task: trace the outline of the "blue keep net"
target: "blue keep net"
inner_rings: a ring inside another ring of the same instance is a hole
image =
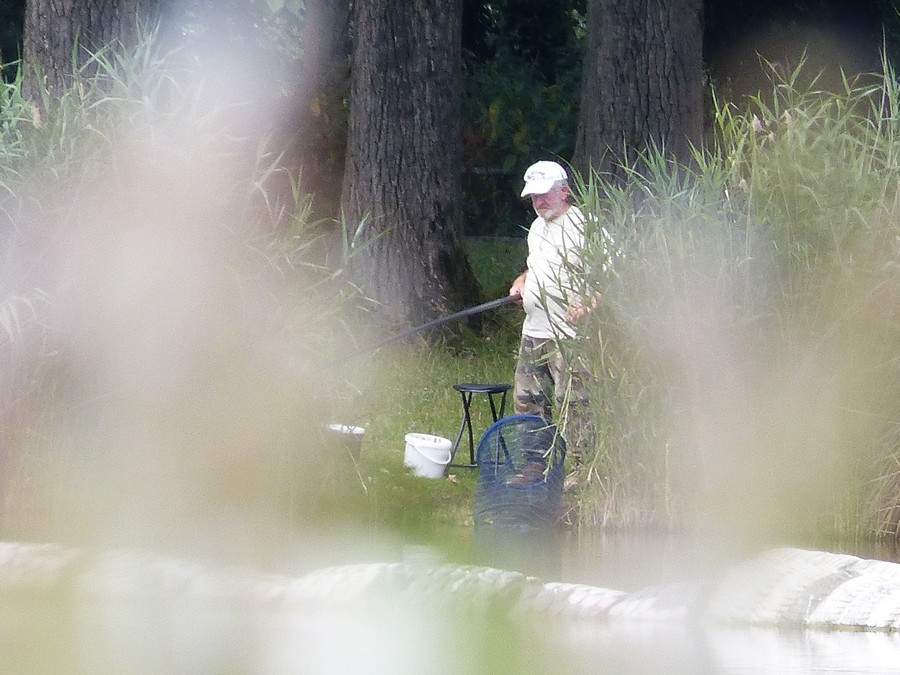
[[[477,446],[476,457],[479,473],[473,504],[473,517],[476,524],[511,526],[540,526],[554,523],[560,518],[560,505],[564,480],[565,441],[554,424],[536,415],[519,414],[500,419],[485,432]]]

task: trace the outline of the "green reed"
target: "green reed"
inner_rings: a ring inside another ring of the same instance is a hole
[[[612,233],[621,254],[610,269],[595,265],[582,274],[582,293],[601,288],[604,300],[584,331],[583,350],[596,372],[595,416],[601,431],[587,487],[582,492],[584,521],[614,526],[649,525],[667,528],[724,528],[754,538],[879,535],[897,533],[896,432],[896,355],[900,346],[900,324],[896,315],[897,267],[897,81],[887,64],[883,74],[845,83],[842,92],[798,89],[799,71],[780,78],[773,69],[772,90],[749,100],[746,106],[716,100],[710,140],[688,166],[673,164],[659,151],[639,158],[624,184],[609,184],[602,176],[590,175],[580,185],[581,198],[594,221]],[[603,238],[589,235],[587,258],[603,259]]]
[[[133,51],[109,48],[92,55],[64,89],[25,98],[22,77],[0,89],[0,210],[4,228],[0,307],[0,335],[3,339],[2,449],[5,468],[3,527],[5,535],[78,541],[95,536],[148,541],[171,527],[171,545],[195,527],[218,510],[241,514],[234,522],[257,522],[259,536],[268,527],[295,527],[298,516],[307,517],[324,488],[323,467],[315,461],[320,425],[333,405],[321,371],[353,345],[357,296],[338,265],[325,265],[329,226],[310,220],[309,197],[284,163],[272,128],[251,123],[270,102],[221,90],[213,78],[150,31]]]

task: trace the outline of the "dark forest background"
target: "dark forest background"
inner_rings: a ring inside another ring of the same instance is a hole
[[[463,160],[464,218],[466,234],[517,234],[531,212],[515,195],[521,169],[537,158],[572,156],[577,125],[586,0],[464,0],[463,47]],[[742,105],[757,92],[767,90],[772,72],[793,73],[803,62],[802,73],[821,87],[840,87],[841,77],[881,71],[883,55],[895,62],[900,44],[900,0],[845,2],[838,0],[706,0],[704,4],[704,58],[710,87],[720,99]],[[318,162],[304,172],[304,188],[313,195],[317,216],[335,219],[339,206],[346,136],[351,21],[348,13],[346,22],[335,27],[327,63],[317,65],[316,92],[316,115],[297,120],[297,136],[304,136],[304,153],[312,141]],[[256,0],[221,0],[232,5],[251,4],[258,19],[252,27],[226,22],[205,28],[219,42],[240,49],[250,41],[298,59],[298,73],[303,67],[295,41],[303,30],[290,22],[302,22],[302,16],[282,8],[273,21],[265,4]],[[0,0],[0,50],[7,77],[13,77],[21,47],[25,0]],[[207,0],[190,0],[197,5],[209,4]]]

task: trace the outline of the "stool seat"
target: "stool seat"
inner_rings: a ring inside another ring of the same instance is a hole
[[[494,393],[502,393],[510,390],[512,386],[508,384],[494,384],[472,383],[459,383],[452,386],[456,391],[460,392],[485,393],[483,394]]]
[[[502,384],[470,382],[453,384],[453,388],[460,393],[463,407],[463,413],[458,434],[451,450],[451,466],[473,468],[477,467],[475,456],[475,447],[474,434],[470,411],[472,399],[477,393],[487,395],[490,406],[492,418],[494,423],[503,417],[506,403],[507,392],[513,387],[509,384]],[[466,429],[468,431],[469,451],[470,458],[468,464],[454,464],[453,460]],[[494,399],[496,395],[500,396],[499,407]]]

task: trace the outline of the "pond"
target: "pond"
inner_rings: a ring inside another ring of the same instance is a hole
[[[698,621],[624,621],[581,622],[561,629],[539,630],[533,647],[554,654],[554,672],[641,673],[667,675],[675,673],[770,674],[794,673],[862,675],[900,673],[900,634],[859,630],[816,630],[789,628],[717,626]],[[702,583],[750,555],[734,542],[705,541],[696,538],[643,534],[594,534],[562,532],[507,531],[476,527],[471,533],[471,548],[461,556],[471,563],[519,571],[545,580],[582,584],[631,592],[650,587]],[[849,544],[832,546],[830,550],[895,562],[900,559],[897,545]],[[406,558],[427,555],[428,548],[407,547]]]
[[[277,575],[231,573],[212,563],[151,554],[121,552],[76,562],[62,584],[32,583],[29,593],[12,592],[26,578],[7,554],[7,584],[0,606],[0,644],[5,645],[2,672],[55,673],[302,673],[467,674],[503,675],[583,673],[668,675],[727,674],[900,674],[900,635],[882,632],[784,629],[731,626],[690,615],[674,620],[648,620],[628,615],[607,619],[557,614],[509,604],[524,594],[521,574],[484,575],[485,585],[459,583],[459,576],[428,576],[439,562],[492,566],[556,581],[631,592],[656,586],[676,589],[669,597],[690,601],[699,597],[680,590],[712,578],[744,555],[734,542],[649,535],[519,531],[459,527],[437,532],[387,536],[383,533],[331,532],[298,540],[295,560]],[[65,564],[60,558],[30,566],[37,579],[53,579]],[[404,561],[412,576],[391,580],[391,562]],[[890,558],[895,549],[861,552]],[[367,585],[380,576],[388,585]]]

